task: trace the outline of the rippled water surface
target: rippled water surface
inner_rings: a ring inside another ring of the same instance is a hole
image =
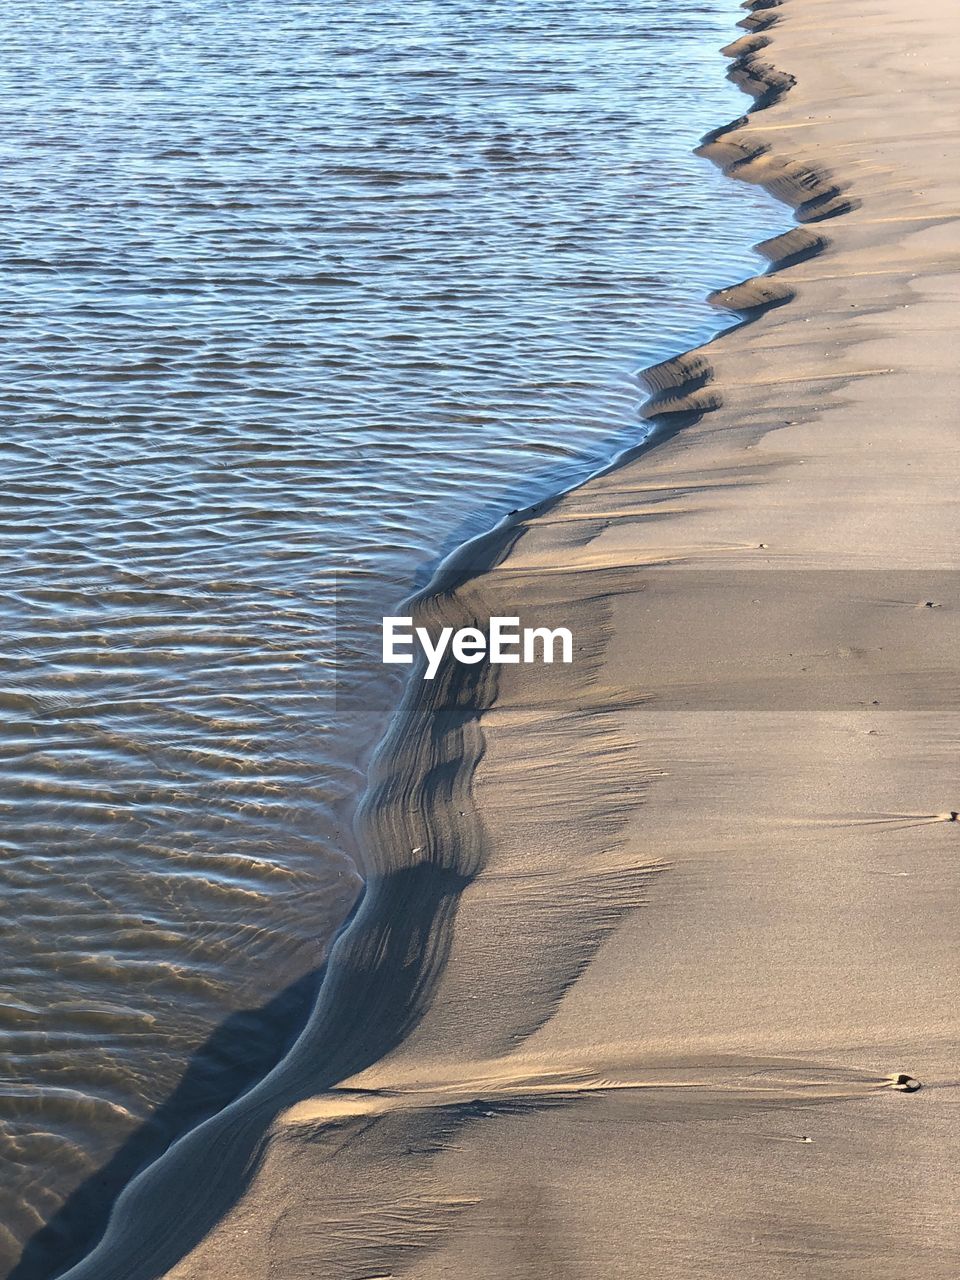
[[[403,589],[455,544],[514,506],[578,478],[639,435],[637,369],[706,337],[718,327],[703,294],[757,269],[748,245],[786,225],[785,214],[752,189],[736,189],[689,152],[701,133],[744,109],[715,50],[734,35],[734,0],[549,0],[302,3],[136,0],[25,0],[8,12],[0,52],[0,366],[0,539],[3,965],[0,1222],[0,1275],[12,1269],[25,1242],[53,1218],[14,1275],[49,1276],[95,1226],[114,1188],[172,1137],[269,1067],[304,1016],[327,941],[358,892],[348,822],[375,724],[334,725],[329,707],[333,572],[387,575]]]

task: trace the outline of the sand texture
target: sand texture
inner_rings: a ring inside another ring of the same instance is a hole
[[[757,108],[702,147],[733,178],[765,184],[794,208],[797,226],[766,246],[772,272],[716,295],[746,321],[716,341],[650,371],[652,442],[573,493],[525,513],[467,552],[420,606],[424,618],[465,622],[499,613],[573,629],[578,649],[573,666],[450,669],[431,686],[416,682],[376,765],[363,819],[370,886],[356,920],[339,941],[315,1017],[288,1061],[248,1096],[187,1138],[128,1189],[96,1254],[70,1272],[71,1280],[377,1278],[749,1280],[952,1280],[960,1273],[958,977],[960,810],[960,540],[958,403],[960,12],[954,0],[788,0],[751,6],[728,56]],[[896,1087],[900,1072],[923,1082],[918,1093]]]

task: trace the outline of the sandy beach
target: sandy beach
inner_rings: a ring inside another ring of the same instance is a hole
[[[648,371],[653,436],[607,471],[557,500],[519,513],[452,563],[418,608],[430,624],[513,614],[573,631],[578,649],[572,666],[445,667],[431,684],[415,680],[375,763],[360,825],[368,892],[335,948],[316,1012],[290,1056],[259,1086],[178,1144],[128,1188],[97,1251],[67,1273],[74,1280],[510,1277],[515,1280],[574,1278],[953,1280],[960,1267],[960,1220],[953,1168],[960,1112],[958,731],[960,623],[956,314],[960,283],[957,57],[960,13],[950,2],[769,0],[751,6],[725,56],[756,109],[706,138],[702,153],[737,180],[765,185],[794,210],[796,224],[765,246],[771,273],[721,291],[714,300],[745,320],[716,341]]]

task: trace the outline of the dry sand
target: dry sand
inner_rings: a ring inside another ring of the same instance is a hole
[[[657,428],[650,446],[559,501],[522,514],[467,557],[490,571],[456,570],[422,613],[467,621],[497,612],[573,628],[579,648],[574,666],[459,670],[411,691],[366,810],[370,887],[356,922],[341,940],[315,1018],[288,1062],[249,1096],[183,1141],[122,1198],[105,1241],[72,1280],[419,1277],[581,1278],[953,1280],[960,1272],[960,1220],[955,1173],[960,1117],[956,948],[960,893],[958,737],[960,388],[955,339],[960,260],[958,139],[960,12],[954,0],[789,0],[750,11],[733,73],[762,107],[703,149],[739,179],[765,183],[796,207],[799,226],[768,246],[774,273],[724,292],[716,301],[749,312],[750,323],[651,372]],[[919,1093],[893,1087],[899,1072],[923,1081]]]

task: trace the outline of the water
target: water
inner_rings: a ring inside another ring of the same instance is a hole
[[[0,621],[0,740],[4,777],[0,913],[7,945],[0,1002],[1,1274],[9,1273],[25,1242],[80,1188],[19,1277],[49,1274],[94,1230],[113,1189],[176,1134],[268,1068],[304,1017],[328,940],[358,891],[348,821],[367,753],[396,689],[384,682],[369,722],[338,726],[331,713],[332,574],[386,576],[401,595],[444,552],[512,507],[569,483],[639,437],[637,369],[708,337],[721,323],[702,301],[707,291],[757,270],[749,244],[786,226],[786,214],[755,189],[735,188],[689,152],[703,132],[744,110],[715,50],[734,36],[734,0],[552,0],[299,3],[144,0],[24,0],[7,20],[0,63],[0,364]]]

